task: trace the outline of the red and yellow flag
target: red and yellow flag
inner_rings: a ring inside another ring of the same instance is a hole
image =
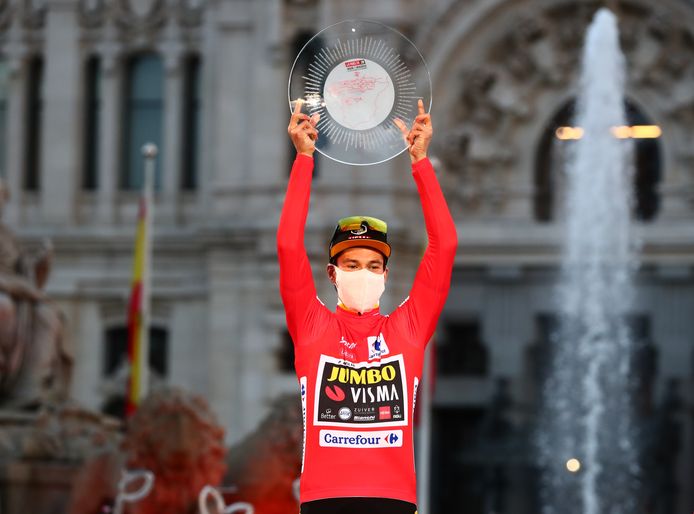
[[[131,291],[128,312],[128,355],[130,370],[126,400],[126,416],[132,415],[147,393],[149,378],[148,373],[149,339],[150,273],[151,251],[151,217],[152,203],[150,163],[145,162],[145,180],[139,206],[138,223],[132,274]]]

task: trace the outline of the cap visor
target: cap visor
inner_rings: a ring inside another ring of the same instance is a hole
[[[343,251],[349,248],[356,247],[367,247],[372,248],[384,254],[386,258],[390,258],[391,248],[387,243],[370,239],[362,239],[358,240],[351,240],[343,241],[334,245],[331,249],[330,254],[331,258]]]

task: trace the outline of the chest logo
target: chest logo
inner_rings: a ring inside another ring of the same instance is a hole
[[[369,355],[368,359],[372,360],[380,357],[389,354],[389,349],[384,337],[382,333],[377,336],[367,336],[367,342],[369,351]]]
[[[348,366],[338,358],[322,355],[317,372],[314,402],[314,425],[322,425],[339,426],[355,428],[359,426],[377,427],[382,426],[405,426],[408,422],[408,392],[403,355],[396,355],[387,357],[375,362],[364,362],[352,363]]]

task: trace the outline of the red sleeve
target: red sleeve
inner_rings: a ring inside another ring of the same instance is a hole
[[[392,315],[401,325],[415,344],[426,345],[433,334],[450,288],[451,276],[457,245],[457,234],[453,220],[430,161],[426,158],[413,164],[413,174],[421,201],[428,239],[428,243],[419,267],[409,296]]]
[[[304,234],[309,204],[313,165],[313,158],[298,153],[292,168],[277,233],[277,244],[280,273],[280,291],[285,310],[288,329],[295,344],[306,342],[313,336],[318,328],[323,325],[318,318],[325,314],[320,311],[327,311],[317,298],[309,260],[304,245]]]

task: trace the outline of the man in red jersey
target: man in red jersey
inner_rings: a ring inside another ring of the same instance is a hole
[[[295,348],[295,365],[300,387],[304,421],[304,447],[300,493],[302,514],[415,514],[417,507],[412,425],[416,393],[421,378],[424,350],[433,333],[448,293],[457,243],[455,227],[427,154],[432,135],[431,119],[419,100],[419,112],[410,131],[400,119],[396,122],[406,140],[412,163],[412,174],[420,196],[428,237],[428,245],[417,272],[409,297],[390,315],[380,314],[378,304],[388,275],[387,262],[391,252],[385,222],[368,216],[352,216],[339,221],[330,244],[328,274],[337,291],[339,304],[333,312],[317,298],[309,261],[304,245],[304,229],[308,210],[318,118],[301,114],[299,102],[291,117],[288,132],[298,154],[292,168],[277,235],[280,270],[280,288],[288,326]]]

